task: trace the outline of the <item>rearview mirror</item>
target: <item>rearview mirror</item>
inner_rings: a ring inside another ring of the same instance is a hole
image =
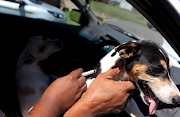
[[[80,23],[81,13],[79,10],[75,9],[73,9],[70,14],[70,16],[71,20],[76,21],[74,22]]]

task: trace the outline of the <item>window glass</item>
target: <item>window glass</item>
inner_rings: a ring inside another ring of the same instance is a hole
[[[72,1],[68,0],[64,0],[65,7],[64,5],[65,8],[63,8],[65,13],[67,17],[66,22],[68,24],[74,25],[78,25],[79,27],[80,24],[74,21],[70,18],[70,14],[73,9],[77,9],[78,10],[79,9]],[[76,14],[78,15],[80,14]],[[78,17],[79,16],[77,16],[77,17]]]
[[[89,5],[91,11],[95,14],[97,18],[101,20],[104,24],[109,26],[118,28],[122,30],[124,34],[125,34],[131,37],[133,36],[139,39],[147,40],[151,40],[163,46],[172,60],[175,67],[180,68],[179,63],[180,59],[179,57],[173,49],[162,36],[148,20],[131,5],[125,0],[90,0]],[[79,8],[70,0],[40,0],[42,1],[36,0],[11,0],[7,1],[3,0],[0,0],[0,9],[1,13],[4,13],[14,15],[31,18],[40,19],[56,22],[65,23],[72,25],[80,26],[78,22],[80,15],[75,11]],[[176,4],[174,0],[171,4]],[[73,14],[71,18],[70,19],[70,14]],[[87,0],[83,0],[84,4]],[[177,10],[180,7],[176,7]],[[177,1],[179,4],[178,0],[175,0]]]
[[[102,20],[105,24],[116,27],[122,30],[123,30],[123,32],[130,36],[132,36],[132,35],[140,39],[145,40],[151,40],[163,46],[164,50],[165,49],[169,56],[173,65],[173,67],[171,70],[171,74],[172,78],[177,79],[178,79],[178,74],[176,73],[180,70],[180,66],[179,63],[180,59],[179,57],[173,49],[163,37],[149,21],[131,5],[125,0],[92,0],[90,3],[90,8],[98,18]]]

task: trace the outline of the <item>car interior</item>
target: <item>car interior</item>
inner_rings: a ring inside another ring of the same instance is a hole
[[[1,102],[0,101],[1,110],[7,114],[7,116],[19,116],[20,114],[17,97],[16,90],[16,86],[14,76],[15,78],[16,64],[18,59],[22,51],[28,43],[30,37],[35,36],[46,36],[51,39],[59,39],[63,42],[63,46],[62,50],[56,53],[41,63],[44,69],[48,73],[53,74],[59,77],[63,76],[80,67],[84,69],[84,71],[89,70],[97,64],[102,57],[108,53],[104,50],[100,48],[107,44],[115,46],[119,44],[118,42],[113,40],[111,41],[106,41],[102,43],[98,44],[86,38],[79,35],[78,34],[82,27],[78,26],[63,24],[41,20],[32,19],[15,16],[8,15],[4,14],[0,14],[1,20],[1,25],[3,30],[1,30],[2,43],[7,44],[4,49],[1,45],[2,52],[2,56],[1,60],[4,61],[2,64],[3,69],[2,76],[5,76],[5,78],[1,78]]]
[[[28,42],[30,37],[39,35],[48,37],[51,39],[59,39],[63,42],[63,46],[62,50],[54,54],[47,59],[41,62],[45,72],[55,75],[59,77],[63,76],[67,74],[73,70],[82,67],[86,71],[91,70],[100,60],[103,56],[107,54],[106,50],[101,48],[107,45],[117,46],[121,43],[117,41],[114,38],[121,36],[124,42],[131,40],[133,39],[129,37],[115,31],[110,31],[103,26],[99,25],[97,28],[96,25],[90,24],[86,17],[87,16],[82,16],[81,22],[81,26],[68,25],[68,24],[52,22],[47,21],[9,15],[0,13],[1,35],[1,64],[3,71],[1,73],[0,84],[1,82],[0,89],[1,94],[0,99],[0,109],[5,113],[7,117],[21,116],[21,111],[20,113],[19,107],[16,89],[15,77],[16,69],[16,64],[20,55],[22,51],[26,46]],[[167,17],[174,17],[170,14],[164,14],[161,8],[159,11],[163,15],[155,17],[151,18],[150,17],[152,14],[154,17],[153,11],[150,4],[154,4],[157,8],[159,6],[155,5],[156,1],[144,1],[147,6],[145,7],[138,2],[138,0],[128,1],[133,4],[148,17],[152,24],[167,38],[171,45],[174,45],[175,50],[179,53],[178,49],[179,41],[174,39],[180,38],[180,33],[177,32],[179,28],[174,22],[169,21],[168,25],[164,26],[163,24],[168,21],[161,16],[163,16],[171,20],[171,19]],[[143,113],[148,113],[146,111],[148,107],[141,103],[143,105],[139,105],[143,111]],[[141,99],[137,97],[136,101],[141,101]],[[90,34],[93,41],[88,38]],[[138,92],[133,95],[138,95]],[[171,29],[174,31],[167,31]],[[156,18],[162,19],[162,21]],[[167,107],[172,106],[171,104]],[[161,25],[156,25],[159,23]]]

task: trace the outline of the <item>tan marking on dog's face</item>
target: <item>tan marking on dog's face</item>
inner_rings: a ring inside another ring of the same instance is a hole
[[[136,44],[134,43],[130,43],[130,45],[128,46],[135,47],[136,47]]]
[[[170,59],[169,61],[169,68],[173,67],[172,66],[172,63]]]
[[[132,77],[134,81],[140,80],[144,80],[149,82],[153,84],[155,87],[159,87],[160,85],[160,87],[170,85],[171,83],[168,78],[165,78],[153,77],[148,74],[147,75],[148,66],[141,64],[135,64],[137,65],[133,65],[135,66],[133,67],[131,72],[128,72],[128,74]],[[164,66],[166,66],[166,63],[163,63],[166,61],[161,61],[161,64]]]
[[[23,87],[18,91],[20,95],[25,96],[27,96],[32,95],[36,93],[35,90],[28,86],[25,86]]]
[[[160,62],[164,68],[167,68],[167,65],[165,61],[164,60],[160,60]]]
[[[145,78],[145,79],[150,77],[146,72],[148,68],[148,66],[141,64],[138,64],[134,65],[135,66],[131,69],[133,70],[127,73],[136,81],[139,80],[136,78],[141,77]]]
[[[156,77],[158,78],[152,78],[149,82],[155,86],[156,87],[162,88],[161,87],[172,85],[171,84],[171,83],[167,78],[163,79]]]

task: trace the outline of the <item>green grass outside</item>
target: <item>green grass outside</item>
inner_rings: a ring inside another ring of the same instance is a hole
[[[69,24],[78,26],[81,25],[77,23],[72,20],[71,21],[70,15],[70,11],[64,11],[66,15],[66,23]]]
[[[101,2],[91,1],[91,6],[90,6],[92,11],[95,12],[99,13],[100,14],[104,13],[107,19],[110,18],[112,18],[122,20],[128,21],[136,23],[143,25],[146,25],[147,21],[141,14],[133,12],[130,12],[130,11],[119,8],[119,6],[115,6],[111,4],[106,4]]]
[[[142,15],[138,13],[132,12],[119,8],[119,6],[115,6],[111,4],[106,4],[101,2],[91,1],[90,6],[91,10],[96,13],[98,13],[101,17],[101,15],[103,12],[106,17],[105,21],[107,19],[116,19],[132,22],[137,23],[143,25],[147,26],[146,25],[147,21]],[[65,11],[65,13],[67,17],[66,22],[69,24],[75,25],[79,25],[79,24],[71,20],[69,14],[70,16],[70,13],[71,9],[68,10],[70,11]]]

